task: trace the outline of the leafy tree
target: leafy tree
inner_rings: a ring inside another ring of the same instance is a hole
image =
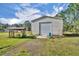
[[[73,31],[77,32],[79,24],[78,25],[79,21],[79,4],[75,3],[71,3],[71,5],[70,3],[67,9],[68,10],[63,11],[60,13],[58,14],[61,15],[62,19],[63,17],[64,23],[64,31],[72,31],[73,33]],[[78,21],[78,22],[77,23],[77,21]]]
[[[24,24],[24,28],[25,26],[27,30],[30,31],[31,29],[31,25],[30,21],[25,21]]]

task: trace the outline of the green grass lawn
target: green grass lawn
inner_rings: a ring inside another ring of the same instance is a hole
[[[10,38],[8,37],[8,33],[0,33],[0,55],[2,55],[6,53],[8,51],[9,51],[10,48],[16,46],[16,45],[26,41],[29,41],[29,39],[22,38],[24,39],[20,38]]]
[[[10,48],[15,47],[16,49],[15,45],[16,46],[21,43],[24,42],[25,42],[24,46],[20,46],[16,48],[19,48],[15,51],[20,51],[15,54],[17,56],[21,56],[36,55],[40,55],[44,56],[42,55],[53,56],[79,56],[79,37],[65,37],[61,38],[60,36],[60,38],[50,39],[35,39],[21,38],[8,38],[8,33],[0,33],[0,55],[4,55],[6,52],[10,50]],[[15,52],[10,52],[13,53]]]
[[[58,56],[79,56],[79,37],[65,37],[65,38],[56,38],[55,40],[49,40],[49,41],[47,41],[47,43],[45,44],[45,48],[47,48],[45,50],[47,49],[47,53],[46,53],[47,55],[55,55],[55,56],[58,55]],[[49,47],[49,48],[48,48]],[[45,52],[46,52],[46,51]]]

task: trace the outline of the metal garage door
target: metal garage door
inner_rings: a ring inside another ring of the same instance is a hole
[[[51,23],[41,23],[40,26],[40,34],[46,36],[51,32]]]

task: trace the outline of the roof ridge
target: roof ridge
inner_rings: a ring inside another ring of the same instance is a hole
[[[31,21],[32,22],[33,22],[39,19],[46,17],[55,18],[59,18],[59,16],[52,16],[54,17],[50,16],[43,16],[38,18],[37,18]]]

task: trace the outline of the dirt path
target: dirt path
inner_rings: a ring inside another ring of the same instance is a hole
[[[3,55],[6,56],[14,56],[21,51],[19,50],[25,47],[24,46],[26,45],[26,42],[23,42],[15,46],[9,48],[9,51],[5,54]]]
[[[39,39],[35,40],[37,39],[27,42],[24,42],[20,44],[19,44],[15,47],[10,48],[10,50],[5,54],[3,55],[6,56],[16,56],[17,52],[18,53],[23,49],[28,51],[28,53],[30,53],[32,55],[40,55],[41,48],[43,48],[43,45],[41,44],[42,40],[37,40]]]

